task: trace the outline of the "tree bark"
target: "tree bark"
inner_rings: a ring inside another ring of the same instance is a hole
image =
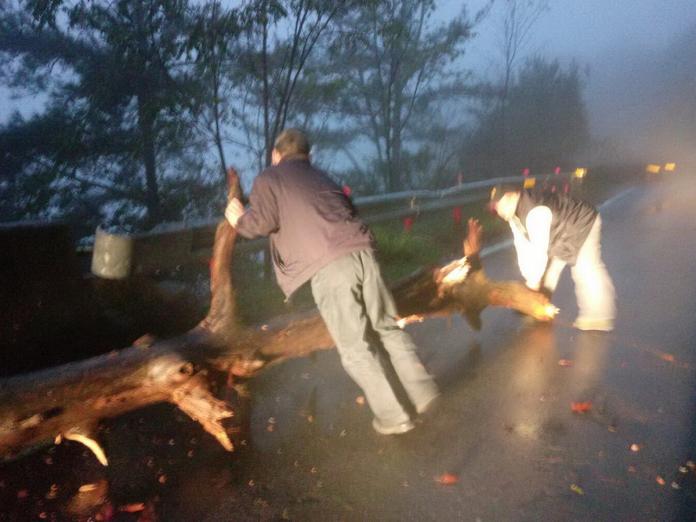
[[[230,274],[230,268],[236,233],[227,221],[222,221],[217,229],[211,266],[211,304],[208,315],[192,330],[175,338],[153,342],[145,336],[128,348],[101,356],[7,379],[0,381],[0,458],[9,459],[46,443],[64,438],[79,441],[91,449],[102,464],[109,462],[96,437],[96,428],[98,421],[155,403],[166,402],[174,404],[195,420],[227,450],[233,450],[233,445],[222,423],[223,419],[234,416],[233,406],[214,396],[212,383],[222,374],[244,402],[247,395],[244,382],[270,364],[333,347],[333,341],[317,313],[270,327],[244,328],[236,321],[234,292]],[[462,312],[474,328],[480,328],[480,312],[488,305],[511,307],[545,321],[552,317],[555,309],[543,295],[515,282],[495,282],[487,280],[478,258],[482,231],[477,222],[470,220],[468,237],[464,245],[465,257],[445,266],[421,270],[394,287],[394,294],[403,324],[433,316]],[[230,168],[230,197],[240,195],[236,173]]]

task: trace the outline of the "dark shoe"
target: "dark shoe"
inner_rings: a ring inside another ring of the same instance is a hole
[[[376,417],[372,423],[374,430],[383,435],[387,435],[402,434],[412,430],[416,426],[409,420],[405,421],[401,423],[393,425],[385,425],[380,422]]]

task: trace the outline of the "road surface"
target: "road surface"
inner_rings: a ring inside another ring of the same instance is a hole
[[[81,447],[63,445],[35,458],[41,463],[25,467],[34,478],[0,477],[0,488],[22,488],[22,479],[37,482],[36,473],[51,473],[50,464],[57,461],[82,463],[45,481],[58,484],[91,482],[106,473],[113,507],[152,498],[163,521],[297,520],[484,520],[696,520],[696,261],[696,178],[677,173],[663,182],[643,185],[619,194],[603,208],[603,251],[618,293],[618,316],[614,333],[579,332],[570,327],[577,309],[569,273],[565,272],[553,301],[562,311],[552,327],[522,328],[520,317],[504,309],[486,309],[481,332],[473,332],[461,318],[439,319],[408,327],[444,393],[437,409],[408,434],[384,437],[371,429],[371,416],[356,387],[341,368],[336,351],[326,351],[271,368],[253,382],[254,405],[249,445],[229,455],[200,433],[200,427],[177,414],[178,428],[165,428],[151,440],[140,432],[154,412],[139,412],[107,425],[111,465],[104,472]],[[491,279],[519,278],[512,249],[504,248],[487,256],[483,263]],[[25,495],[35,501],[26,512],[41,513],[41,497],[34,488]],[[589,412],[573,413],[572,403],[588,403]],[[7,519],[12,520],[23,508],[20,499]],[[135,520],[137,516],[118,512],[116,520]]]
[[[443,399],[434,413],[406,435],[385,437],[372,432],[368,407],[359,403],[360,392],[342,371],[335,351],[316,354],[313,358],[293,361],[268,371],[254,383],[253,442],[239,467],[213,459],[160,499],[168,520],[296,519],[301,520],[696,520],[696,326],[696,180],[682,172],[665,181],[634,188],[620,194],[603,207],[603,253],[618,292],[618,316],[614,333],[579,332],[570,327],[577,309],[569,273],[565,272],[553,301],[562,309],[553,327],[521,328],[520,318],[508,310],[490,309],[484,312],[482,332],[473,332],[462,319],[434,320],[409,328],[443,390]],[[488,256],[483,263],[492,279],[518,278],[513,251],[508,248]],[[574,413],[570,405],[577,402],[591,403],[589,412]]]

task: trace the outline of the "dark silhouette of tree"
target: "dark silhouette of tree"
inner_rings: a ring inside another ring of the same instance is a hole
[[[510,87],[507,115],[508,140],[506,173],[527,167],[537,171],[546,169],[551,170],[558,165],[564,165],[571,161],[579,150],[586,145],[589,135],[585,105],[582,96],[582,82],[578,68],[574,63],[564,69],[558,62],[538,58],[528,61]],[[497,101],[494,97],[478,111],[478,121],[466,144],[466,162],[477,166],[491,175],[501,175],[499,168],[499,144],[500,113]]]
[[[186,61],[187,43],[190,20],[187,2],[181,0],[121,0],[114,2],[32,2],[25,9],[34,9],[32,15],[20,7],[5,12],[1,19],[0,51],[7,66],[12,68],[13,81],[49,93],[47,112],[25,120],[17,116],[1,131],[0,143],[14,142],[19,147],[3,149],[2,161],[15,169],[10,172],[16,190],[20,176],[47,191],[49,186],[56,194],[58,188],[79,193],[87,206],[121,199],[121,211],[133,216],[145,210],[141,223],[148,228],[163,220],[178,217],[176,210],[163,204],[164,163],[196,143],[191,134],[191,100],[199,85]],[[45,197],[26,209],[30,214],[47,202]],[[12,134],[24,134],[25,139],[18,141]]]

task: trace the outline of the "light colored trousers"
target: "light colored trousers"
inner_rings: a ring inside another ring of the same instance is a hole
[[[382,278],[379,267],[371,250],[363,250],[349,254],[334,261],[320,270],[311,280],[312,293],[321,315],[337,347],[343,367],[363,391],[374,416],[385,425],[394,425],[407,421],[410,416],[398,400],[386,376],[378,351],[371,341],[376,333],[389,357],[392,366],[415,409],[421,409],[439,393],[432,376],[425,369],[416,352],[416,348],[409,335],[400,329],[396,323],[397,313],[393,298]]]
[[[611,279],[601,257],[601,217],[597,215],[588,236],[579,251],[576,263],[571,269],[571,275],[575,285],[575,290],[579,311],[578,320],[614,320],[616,311],[615,304],[615,290]],[[549,261],[542,283],[542,287],[551,293],[555,290],[562,271],[567,264],[560,259],[553,257]]]

